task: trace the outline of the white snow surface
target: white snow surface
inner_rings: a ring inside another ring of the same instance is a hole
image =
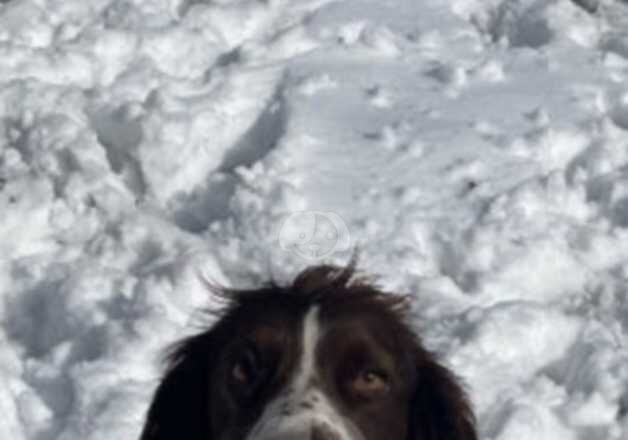
[[[626,440],[628,433],[628,5],[621,0],[1,0],[0,5],[0,419],[0,439],[66,440],[137,439],[149,401],[163,368],[159,356],[170,343],[209,324],[201,311],[214,303],[201,278],[236,287],[252,286],[269,279],[290,280],[302,267],[321,262],[346,263],[354,246],[361,248],[360,269],[378,276],[384,288],[414,296],[412,318],[429,346],[465,381],[478,417],[482,440]]]

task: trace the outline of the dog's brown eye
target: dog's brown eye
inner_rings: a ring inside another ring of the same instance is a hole
[[[261,354],[253,344],[248,344],[234,354],[229,371],[229,383],[231,391],[236,398],[242,401],[247,401],[263,388],[269,372],[269,367],[263,359]]]
[[[352,390],[359,396],[367,398],[374,398],[382,396],[386,394],[390,391],[390,385],[389,380],[386,374],[377,370],[364,370],[357,375],[352,381],[351,386]]]
[[[237,362],[232,369],[232,377],[237,383],[244,384],[248,382],[250,378],[250,372],[248,372],[245,366],[242,362]]]
[[[240,386],[246,386],[252,384],[257,374],[258,367],[258,362],[256,354],[250,348],[241,353],[233,364],[231,370],[231,376],[235,383]]]

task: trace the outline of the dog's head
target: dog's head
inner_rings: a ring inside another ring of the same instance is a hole
[[[268,286],[257,290],[224,291],[230,302],[215,325],[205,332],[183,341],[173,353],[169,369],[158,388],[140,440],[476,440],[473,417],[464,393],[451,373],[423,348],[419,339],[403,321],[403,298],[384,293],[354,274],[352,268],[340,269],[328,266],[318,266],[305,271],[288,287]]]

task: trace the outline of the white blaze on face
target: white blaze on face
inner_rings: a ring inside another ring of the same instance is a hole
[[[333,439],[342,440],[359,440],[363,438],[356,427],[348,420],[341,416],[330,400],[316,384],[318,369],[316,361],[316,351],[322,334],[322,330],[319,319],[319,306],[314,306],[305,314],[301,330],[301,355],[293,378],[274,401],[269,402],[260,419],[247,436],[247,440],[300,440],[310,438],[313,426],[332,434]]]
[[[294,394],[301,395],[305,393],[308,386],[316,374],[316,349],[320,335],[320,329],[318,317],[319,311],[319,306],[314,306],[306,313],[303,325],[302,336],[302,352],[299,366],[293,384]]]

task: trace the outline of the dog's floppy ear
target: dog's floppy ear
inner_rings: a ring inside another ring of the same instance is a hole
[[[412,400],[409,416],[410,420],[409,440],[478,440],[475,428],[475,419],[465,392],[455,377],[448,369],[441,365],[429,354],[423,353],[417,367],[417,383]]]
[[[147,417],[140,440],[210,440],[209,406],[210,354],[212,350],[212,335],[208,332],[184,340],[176,346],[169,357],[171,364],[156,391],[149,409]]]

